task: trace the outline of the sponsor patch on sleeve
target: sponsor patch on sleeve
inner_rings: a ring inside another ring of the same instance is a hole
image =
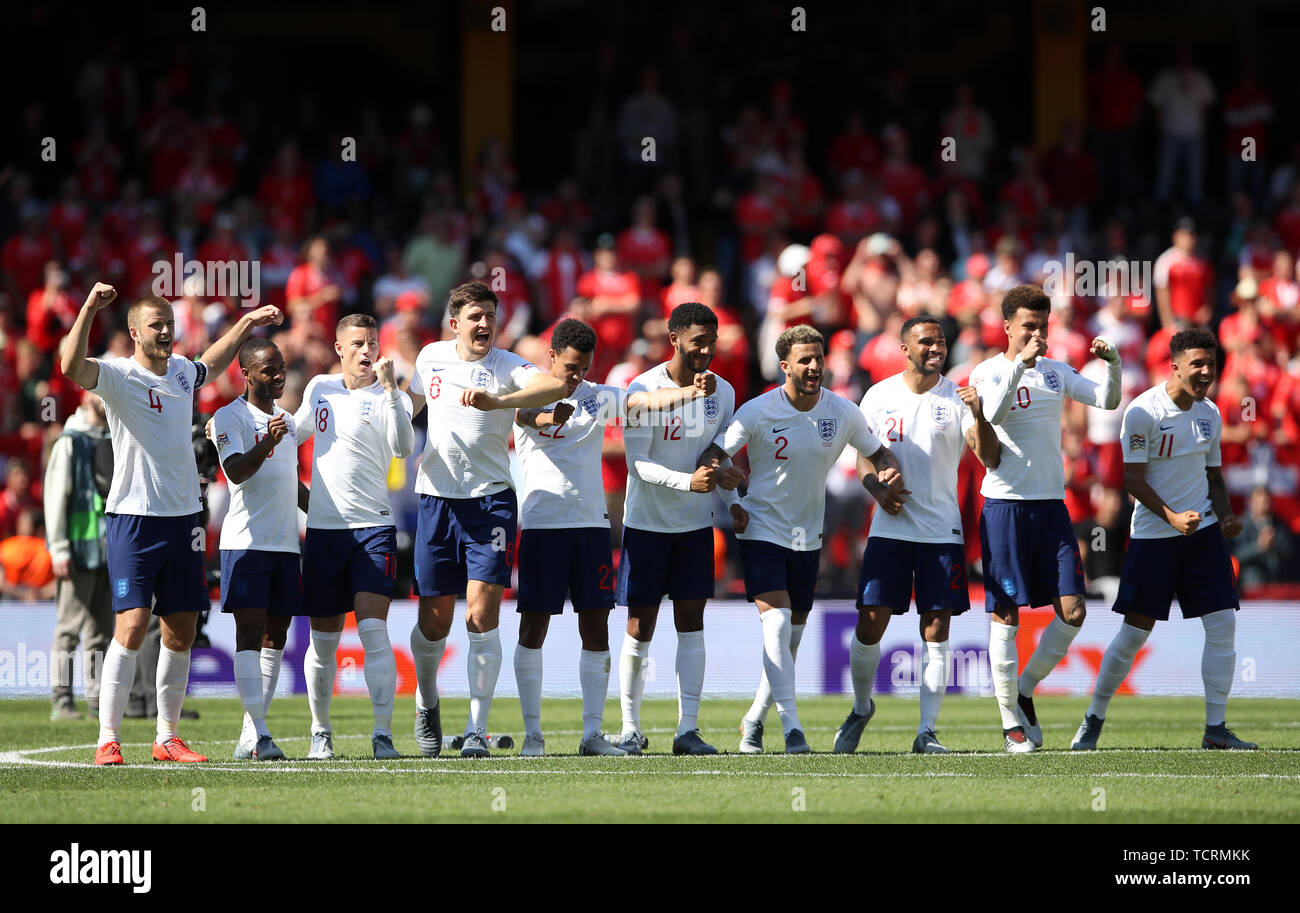
[[[222,432],[217,435],[215,443],[219,451],[223,450],[231,444],[227,433]]]
[[[1130,452],[1146,449],[1146,439],[1144,435],[1140,434],[1131,434],[1129,440],[1129,448]]]

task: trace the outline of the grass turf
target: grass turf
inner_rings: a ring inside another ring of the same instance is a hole
[[[1260,743],[1261,752],[1199,751],[1204,704],[1192,698],[1119,698],[1112,706],[1098,753],[1071,753],[1068,747],[1088,700],[1045,696],[1036,700],[1046,749],[1028,756],[1005,756],[993,700],[953,697],[944,702],[938,734],[951,753],[947,756],[910,755],[917,714],[916,699],[883,698],[855,756],[829,754],[835,731],[849,707],[846,698],[802,698],[798,705],[814,755],[784,757],[776,712],[769,715],[766,756],[737,755],[738,723],[748,701],[705,700],[701,734],[726,754],[698,759],[670,755],[676,702],[646,701],[642,718],[652,745],[643,758],[578,758],[581,706],[578,700],[546,700],[547,758],[518,758],[521,727],[517,700],[501,699],[493,703],[494,730],[514,734],[517,748],[480,761],[419,757],[412,733],[413,701],[399,699],[394,720],[399,761],[377,762],[370,757],[370,706],[366,698],[336,698],[333,705],[336,757],[333,761],[231,762],[242,711],[236,700],[195,699],[202,718],[182,725],[190,745],[212,757],[210,764],[163,764],[150,760],[153,721],[127,720],[122,731],[126,767],[114,769],[91,768],[95,721],[50,723],[45,700],[0,702],[0,822],[502,822],[1143,822],[1296,823],[1300,815],[1300,700],[1238,700],[1231,703],[1229,723],[1242,738]],[[306,756],[308,716],[305,698],[276,699],[269,723],[289,758]],[[446,698],[443,709],[444,731],[451,736],[463,727],[468,701]],[[611,700],[604,719],[616,726],[620,709]]]

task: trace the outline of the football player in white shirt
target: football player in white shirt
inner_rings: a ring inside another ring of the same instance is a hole
[[[409,398],[397,388],[393,361],[380,355],[377,324],[368,314],[349,314],[338,320],[335,349],[342,362],[342,374],[316,376],[308,384],[293,423],[299,444],[317,434],[313,455],[311,493],[303,551],[303,613],[311,616],[311,641],[303,660],[312,717],[310,759],[333,758],[332,733],[329,711],[337,669],[336,653],[348,610],[355,613],[357,633],[365,652],[364,675],[373,708],[372,755],[379,760],[400,757],[392,744],[391,722],[396,684],[396,663],[386,624],[398,566],[396,532],[389,501],[387,479],[392,459],[409,455],[415,446]]]
[[[920,672],[920,724],[911,750],[917,753],[945,753],[934,731],[947,683],[949,625],[952,616],[969,610],[962,524],[957,499],[957,474],[964,447],[969,446],[986,468],[997,468],[1000,448],[995,429],[985,418],[973,387],[958,387],[941,373],[947,357],[947,342],[936,319],[923,315],[907,319],[901,330],[902,347],[908,362],[903,372],[873,385],[864,396],[860,407],[873,431],[897,457],[910,489],[908,499],[876,482],[873,493],[880,505],[873,518],[862,563],[858,597],[859,622],[850,649],[854,705],[835,737],[834,751],[852,754],[876,708],[871,693],[880,659],[880,642],[892,615],[906,614],[915,595],[924,650]]]
[[[600,731],[609,678],[608,616],[614,605],[614,565],[610,551],[610,524],[603,497],[601,452],[606,423],[628,417],[637,422],[643,410],[670,410],[690,400],[713,394],[716,380],[712,374],[697,374],[694,385],[628,394],[622,388],[585,382],[598,340],[592,327],[573,318],[562,320],[554,329],[550,345],[551,375],[564,380],[566,397],[548,409],[528,409],[516,411],[516,445],[524,472],[518,554],[520,633],[513,659],[525,728],[522,756],[540,757],[545,753],[541,724],[542,649],[551,616],[561,614],[567,594],[577,613],[582,645],[578,665],[583,701],[583,733],[579,755],[624,755],[628,752],[611,744]]]
[[[469,647],[466,658],[470,703],[462,757],[489,757],[486,735],[488,716],[502,660],[498,626],[500,602],[511,577],[517,525],[517,499],[511,483],[508,450],[515,408],[542,407],[565,396],[564,379],[545,374],[516,354],[496,347],[498,298],[486,284],[472,281],[451,290],[448,307],[455,339],[429,344],[419,353],[408,389],[416,413],[428,404],[428,435],[415,482],[420,501],[415,548],[416,589],[419,596],[419,616],[409,638],[417,677],[415,737],[422,754],[434,758],[441,752],[442,735],[437,676],[458,595],[466,593]]]
[[[1218,408],[1205,396],[1216,377],[1218,343],[1213,333],[1202,327],[1178,331],[1169,341],[1173,372],[1168,381],[1137,396],[1124,414],[1122,429],[1126,489],[1139,502],[1134,510],[1118,596],[1112,610],[1124,616],[1124,622],[1105,652],[1098,674],[1091,704],[1071,746],[1075,750],[1095,750],[1110,700],[1131,669],[1156,620],[1168,620],[1172,598],[1177,597],[1184,618],[1201,618],[1205,633],[1201,667],[1205,693],[1206,725],[1201,746],[1206,749],[1255,750],[1258,745],[1238,739],[1226,725],[1226,707],[1235,669],[1235,612],[1240,609],[1226,540],[1240,535],[1243,525],[1232,513],[1221,469],[1220,445],[1222,421]]]
[[[245,713],[243,730],[234,752],[234,759],[277,760],[286,756],[273,741],[265,719],[278,679],[291,618],[301,613],[301,584],[297,508],[307,509],[307,490],[298,479],[297,440],[292,416],[274,403],[284,392],[287,366],[278,346],[266,339],[252,339],[240,349],[239,361],[247,385],[243,396],[215,411],[210,431],[230,487],[230,504],[221,528],[221,609],[234,615],[236,629],[235,682]]]
[[[178,738],[176,727],[187,685],[198,612],[209,607],[204,571],[203,528],[199,525],[200,493],[191,433],[195,392],[209,376],[224,372],[254,327],[283,321],[281,311],[269,305],[246,314],[196,362],[172,355],[175,325],[171,303],[153,295],[136,301],[126,316],[135,351],[131,358],[99,359],[86,357],[89,330],[96,313],[117,298],[112,286],[97,282],[82,307],[62,348],[61,367],[66,376],[104,401],[113,444],[114,474],[106,506],[107,561],[116,616],[114,638],[104,658],[96,764],[123,764],[119,729],[134,678],[136,658],[146,634],[151,602],[160,618],[162,641],[156,678],[158,699],[157,738],[152,751],[155,760],[190,762],[207,761]]]
[[[639,716],[650,643],[664,594],[672,598],[678,639],[676,669],[679,697],[679,722],[673,744],[673,754],[717,754],[699,735],[698,716],[705,671],[704,608],[714,588],[712,498],[704,497],[720,486],[734,519],[740,507],[734,489],[745,477],[735,466],[700,465],[700,457],[718,432],[729,426],[734,410],[734,389],[719,377],[715,393],[663,417],[656,414],[624,432],[628,485],[616,604],[628,606],[629,619],[619,668],[623,726],[619,748],[639,754],[649,743],[642,733]],[[639,375],[629,386],[629,393],[692,386],[697,375],[707,371],[717,349],[717,316],[704,304],[692,302],[676,306],[668,320],[669,341],[674,351],[671,360]]]
[[[777,339],[776,352],[786,383],[745,403],[701,458],[702,466],[723,460],[748,447],[750,471],[748,492],[733,511],[733,528],[740,542],[747,598],[758,606],[763,634],[762,676],[753,705],[742,722],[741,752],[761,753],[763,722],[772,703],[776,704],[785,739],[786,754],[810,752],[796,709],[794,661],[802,631],[813,605],[821,554],[825,508],[826,477],[847,445],[859,452],[861,477],[875,482],[877,468],[896,491],[903,491],[897,460],[872,432],[862,412],[852,402],[821,386],[825,363],[824,338],[811,326],[797,325],[784,331]]]
[[[1091,353],[1108,361],[1105,381],[1099,385],[1086,379],[1066,363],[1046,358],[1050,298],[1036,285],[1020,285],[1006,292],[1002,305],[1008,350],[975,366],[969,382],[979,392],[984,414],[995,427],[1001,447],[999,465],[986,473],[981,489],[985,501],[979,522],[987,612],[991,614],[989,654],[994,688],[1001,716],[1005,749],[1011,753],[1030,753],[1043,743],[1032,699],[1034,689],[1064,657],[1085,618],[1085,585],[1081,558],[1064,499],[1064,467],[1061,448],[1061,419],[1064,397],[1098,408],[1116,409],[1121,395],[1122,367],[1117,349],[1101,337],[1092,340]],[[1045,630],[1017,683],[1018,660],[1015,640],[1021,606],[1039,606],[1051,603],[1057,616]]]

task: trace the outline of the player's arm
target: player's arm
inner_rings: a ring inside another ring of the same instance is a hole
[[[1183,535],[1189,535],[1197,531],[1202,518],[1199,511],[1192,510],[1177,512],[1168,506],[1146,480],[1146,462],[1126,462],[1124,466],[1124,478],[1126,490],[1137,500]]]
[[[970,411],[974,424],[965,431],[964,438],[966,443],[983,466],[988,469],[996,469],[1000,462],[1001,444],[991,423],[985,418],[979,395],[974,387],[958,387],[957,392]]]
[[[298,483],[298,507],[304,514],[309,513],[309,488],[299,478]]]
[[[897,458],[883,443],[875,452],[868,456],[859,451],[857,463],[858,476],[863,486],[888,513],[896,515],[900,512],[907,499],[903,496],[912,493],[905,488],[901,472],[901,466]]]
[[[250,478],[259,470],[274,448],[287,434],[288,427],[283,415],[276,415],[268,421],[267,434],[245,452],[233,453],[228,456],[221,455],[223,470],[231,483],[238,484]],[[233,443],[231,435],[238,436],[241,447],[246,443],[232,424],[228,427],[224,420],[218,420],[214,417],[213,435],[219,453],[223,449],[222,436],[224,432],[227,441]]]
[[[295,433],[295,438],[299,445],[305,443],[314,433],[317,427],[314,415],[313,402],[313,397],[315,377],[307,385],[303,393],[303,398],[297,411],[293,417]]]
[[[515,413],[515,423],[524,427],[539,429],[562,426],[571,418],[574,411],[573,403],[563,402],[558,402],[551,408],[540,408],[518,409]]]
[[[501,409],[516,409],[540,407],[564,398],[567,391],[565,381],[542,372],[536,372],[522,389],[508,394],[496,395],[482,388],[465,389],[461,395],[461,404],[485,411]]]
[[[652,436],[650,428],[628,426],[624,432],[627,467],[630,475],[648,484],[657,485],[676,490],[704,493],[713,491],[717,483],[718,472],[714,467],[701,466],[691,473],[670,469],[652,460],[649,455]]]
[[[977,380],[972,377],[972,384],[976,389],[982,401],[984,413],[992,424],[1001,424],[1005,419],[1014,401],[1014,395],[1027,365],[1023,357],[1016,357],[1006,368],[1000,368],[1006,372],[1000,376],[981,377]],[[1034,339],[1022,351],[1022,355],[1032,349],[1040,355]]]
[[[115,289],[107,283],[96,283],[83,304],[63,345],[60,366],[62,373],[86,390],[96,390],[99,380],[99,363],[97,359],[87,357],[87,352],[89,332],[97,312],[112,303],[118,297]]]
[[[384,406],[387,413],[386,428],[387,442],[395,457],[403,458],[414,452],[415,434],[411,420],[412,410],[408,407],[409,401],[398,388],[395,373],[395,366],[391,358],[381,357],[375,363],[375,371],[386,392]]]
[[[627,416],[634,421],[640,420],[647,413],[672,411],[696,399],[713,395],[716,390],[716,376],[712,372],[696,373],[693,384],[685,387],[664,387],[651,391],[639,391],[630,395],[627,400],[626,407]]]
[[[1206,472],[1209,485],[1209,496],[1216,515],[1219,519],[1222,533],[1228,539],[1236,538],[1242,531],[1242,524],[1232,511],[1226,486],[1220,466],[1207,466]]]
[[[1122,365],[1118,351],[1109,341],[1102,337],[1096,337],[1091,344],[1091,353],[1107,362],[1106,376],[1102,383],[1098,384],[1072,370],[1065,374],[1065,392],[1068,397],[1086,405],[1109,410],[1117,409],[1120,401],[1122,386]]]
[[[205,364],[210,375],[216,377],[227,369],[248,337],[253,328],[272,324],[279,325],[283,320],[283,313],[274,305],[266,305],[246,314],[224,335],[210,346],[198,360]]]

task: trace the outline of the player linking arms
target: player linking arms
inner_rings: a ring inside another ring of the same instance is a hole
[[[1109,410],[1117,408],[1121,393],[1121,363],[1116,349],[1101,337],[1093,340],[1090,352],[1108,362],[1104,383],[1094,384],[1065,363],[1046,358],[1050,300],[1039,287],[1024,284],[1007,292],[1002,303],[1008,350],[976,366],[970,377],[1001,445],[1000,462],[986,474],[980,491],[986,500],[979,520],[987,611],[991,616],[989,653],[994,689],[1001,717],[1006,752],[1027,754],[1043,744],[1032,699],[1033,691],[1065,655],[1085,619],[1085,585],[1081,558],[1064,500],[1064,467],[1061,449],[1061,419],[1064,397]],[[1052,603],[1057,617],[1047,626],[1017,683],[1018,660],[1015,640],[1021,606],[1039,606]]]
[[[342,374],[316,376],[308,384],[293,423],[300,443],[316,434],[302,571],[304,612],[311,617],[311,641],[303,661],[312,717],[310,759],[328,759],[334,757],[329,712],[337,669],[337,649],[348,610],[355,613],[357,633],[364,649],[364,676],[373,707],[372,753],[377,760],[400,757],[392,744],[391,722],[396,684],[396,663],[387,628],[387,617],[393,593],[397,562],[396,532],[388,497],[387,476],[392,459],[409,455],[415,449],[410,400],[397,388],[392,360],[379,357],[378,328],[373,316],[352,313],[338,320],[335,350],[341,361]]]
[[[1216,376],[1218,342],[1209,329],[1193,328],[1175,333],[1170,342],[1173,372],[1167,383],[1151,388],[1133,400],[1125,412],[1122,427],[1126,489],[1137,499],[1114,612],[1124,615],[1124,622],[1108,647],[1098,671],[1092,702],[1071,746],[1076,750],[1095,750],[1109,702],[1131,668],[1156,621],[1168,619],[1172,599],[1177,596],[1184,618],[1200,618],[1206,633],[1201,666],[1205,692],[1206,722],[1202,748],[1252,750],[1259,746],[1237,738],[1226,726],[1226,706],[1235,668],[1235,612],[1240,608],[1225,540],[1239,536],[1243,526],[1231,512],[1221,469],[1220,444],[1222,421],[1217,407],[1205,397]]]
[[[197,763],[207,760],[178,738],[177,724],[187,685],[198,612],[209,605],[204,576],[203,528],[199,525],[200,493],[191,433],[194,394],[209,375],[224,372],[254,327],[283,321],[279,310],[269,305],[246,314],[196,362],[171,354],[175,329],[172,307],[166,299],[150,296],[133,303],[126,318],[135,349],[131,358],[98,359],[86,357],[88,333],[95,314],[116,299],[113,287],[97,282],[80,311],[62,350],[61,367],[65,375],[104,401],[112,439],[114,472],[106,507],[107,562],[112,586],[115,632],[104,661],[96,764],[122,764],[119,730],[134,677],[136,658],[145,636],[151,602],[161,621],[162,643],[156,678],[158,701],[157,738],[152,751],[154,759]]]
[[[875,484],[877,467],[895,491],[903,491],[898,461],[871,431],[864,415],[850,402],[821,386],[825,362],[822,334],[803,324],[783,331],[775,347],[786,383],[744,404],[702,457],[702,464],[732,456],[747,445],[751,472],[748,492],[734,512],[733,528],[739,538],[747,597],[758,605],[763,633],[762,677],[753,705],[742,722],[741,752],[761,753],[763,722],[773,701],[776,705],[784,733],[786,754],[810,752],[796,709],[794,664],[798,643],[813,604],[822,544],[827,474],[846,446],[854,446],[872,474],[863,478]]]
[[[239,358],[246,385],[244,395],[215,412],[210,430],[230,486],[230,505],[221,530],[222,610],[233,614],[236,628],[235,681],[245,712],[243,729],[233,754],[235,759],[275,760],[285,758],[267,728],[266,715],[277,685],[288,629],[293,616],[302,614],[297,509],[307,510],[307,491],[298,478],[297,439],[293,417],[274,402],[284,394],[286,371],[285,359],[275,343],[253,338],[240,349]]]
[[[698,720],[706,660],[702,612],[714,588],[712,497],[704,497],[720,486],[734,518],[739,508],[734,488],[744,477],[734,466],[699,465],[703,449],[730,423],[734,410],[734,388],[718,377],[716,391],[659,420],[625,430],[628,489],[616,603],[628,606],[628,623],[620,664],[620,691],[623,719],[620,748],[638,755],[649,743],[641,732],[640,710],[650,643],[664,594],[672,598],[677,632],[676,674],[679,697],[679,721],[672,747],[674,754],[704,755],[718,752],[699,735]],[[717,350],[718,317],[702,303],[690,302],[677,306],[669,316],[669,341],[675,352],[670,360],[638,376],[629,386],[630,393],[692,387],[698,375],[707,371]]]
[[[835,752],[853,753],[876,707],[870,695],[880,659],[880,642],[892,615],[907,613],[914,591],[925,650],[920,671],[920,724],[912,748],[917,753],[945,753],[934,730],[947,684],[949,656],[948,634],[951,617],[969,609],[961,520],[957,499],[957,473],[964,447],[968,445],[987,468],[997,468],[1000,448],[994,428],[985,420],[975,388],[958,386],[940,374],[947,357],[947,344],[941,328],[932,317],[916,316],[903,323],[900,339],[908,362],[903,372],[871,386],[860,405],[872,430],[898,459],[910,489],[908,499],[877,482],[872,491],[880,505],[872,521],[862,564],[858,598],[859,623],[850,650],[854,705],[835,737]]]
[[[518,512],[509,466],[508,445],[515,409],[545,406],[565,396],[565,380],[546,374],[516,354],[496,347],[498,298],[488,286],[474,281],[453,289],[449,298],[450,325],[456,339],[431,343],[420,351],[408,390],[416,413],[428,404],[428,436],[417,474],[416,491],[420,497],[415,548],[416,591],[419,597],[419,616],[409,638],[417,676],[415,738],[423,755],[436,758],[442,750],[442,732],[437,676],[459,593],[466,592],[467,661],[470,701],[462,757],[489,757],[485,728],[502,661],[498,614],[504,589],[510,582]]]
[[[521,532],[518,553],[520,633],[513,660],[526,733],[520,755],[542,757],[545,745],[540,723],[543,661],[542,649],[551,616],[561,614],[567,594],[577,613],[582,646],[578,666],[583,702],[583,732],[579,755],[627,755],[626,751],[609,743],[601,731],[610,667],[607,618],[614,604],[614,573],[609,550],[609,520],[603,497],[601,450],[604,425],[625,417],[636,423],[644,410],[669,410],[715,392],[716,379],[710,374],[697,374],[694,385],[631,394],[615,386],[592,384],[584,379],[592,364],[597,337],[590,325],[568,318],[556,325],[551,342],[551,376],[564,380],[566,396],[552,408],[519,410],[516,414],[516,445],[524,471]]]

